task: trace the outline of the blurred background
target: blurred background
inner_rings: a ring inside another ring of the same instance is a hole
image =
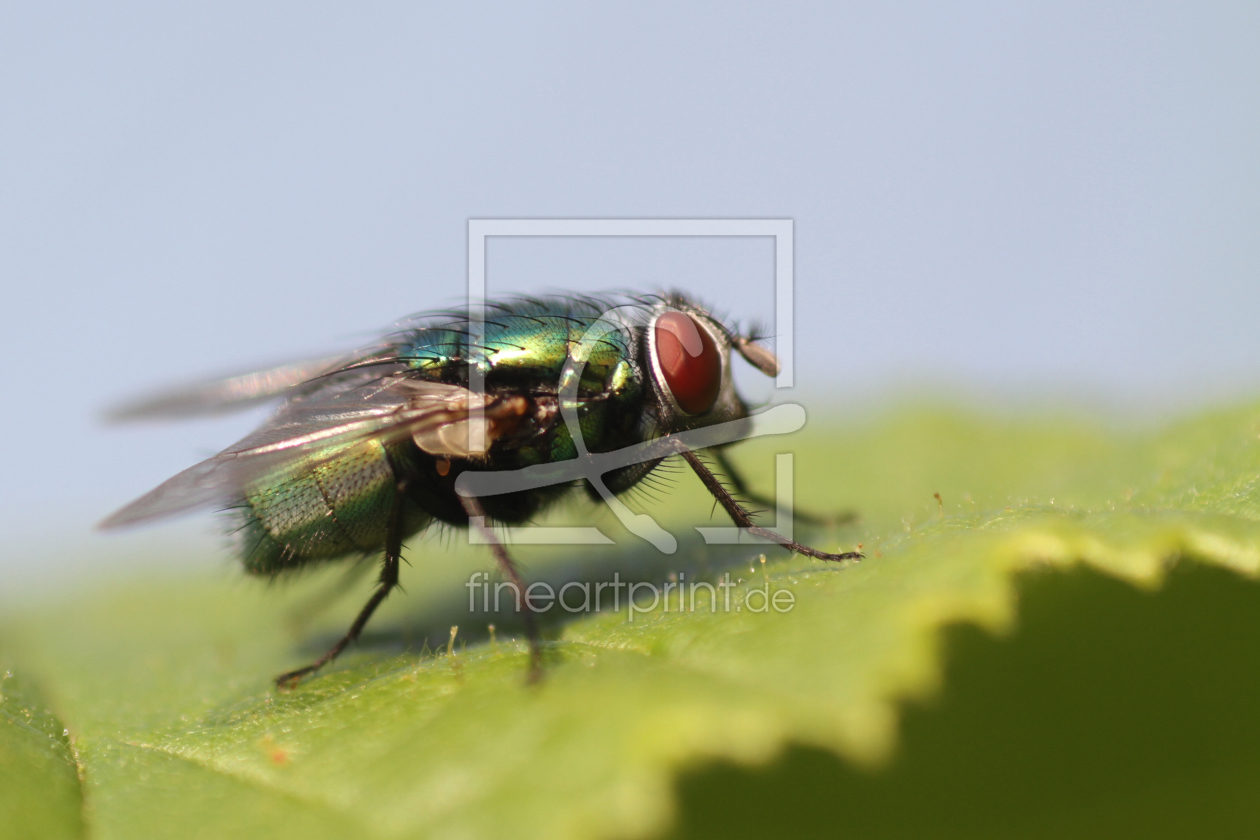
[[[101,409],[137,391],[352,346],[409,312],[456,303],[464,281],[468,217],[776,217],[796,220],[797,393],[819,423],[868,413],[904,394],[933,394],[971,405],[1066,405],[1146,424],[1201,404],[1254,394],[1260,386],[1260,7],[1253,3],[901,3],[830,5],[557,4],[542,8],[271,3],[161,4],[8,4],[0,10],[0,280],[6,317],[0,336],[6,452],[0,476],[0,595],[162,549],[215,557],[210,516],[107,538],[91,532],[95,520],[254,426],[260,413],[169,426],[103,427]],[[488,277],[492,292],[683,286],[737,320],[772,319],[770,239],[498,239],[489,246]],[[745,376],[754,396],[771,390]]]

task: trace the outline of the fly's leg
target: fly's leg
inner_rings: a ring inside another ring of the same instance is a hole
[[[520,603],[523,607],[523,617],[530,647],[530,663],[529,682],[537,682],[542,676],[542,662],[540,636],[535,616],[528,599],[525,585],[505,547],[486,523],[484,510],[478,498],[470,496],[460,496],[461,502],[471,521],[476,517],[476,524],[490,548],[501,570],[520,594]]]
[[[712,452],[713,457],[735,493],[757,505],[774,509],[776,501],[750,489],[723,448],[715,448]],[[803,523],[818,527],[845,524],[853,522],[857,519],[857,515],[849,510],[830,516],[824,516],[805,512],[793,507],[792,516]]]
[[[284,689],[293,688],[305,676],[315,672],[334,659],[351,643],[357,639],[375,611],[394,588],[398,586],[402,536],[402,509],[406,487],[405,482],[399,481],[391,508],[387,525],[385,552],[377,587],[344,636],[331,648],[312,664],[280,675],[275,680],[278,687]]]
[[[704,485],[727,512],[738,526],[746,529],[752,534],[769,539],[795,552],[822,560],[837,561],[853,559],[860,559],[864,556],[859,552],[827,553],[805,546],[771,530],[754,525],[749,514],[719,481],[694,451],[680,447],[680,453],[696,473]]]
[[[336,603],[345,595],[356,587],[369,570],[371,564],[366,556],[355,560],[331,585],[317,591],[286,610],[286,623],[296,632],[305,632],[311,618],[320,615]]]

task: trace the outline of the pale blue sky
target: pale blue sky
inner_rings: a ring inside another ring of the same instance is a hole
[[[1258,391],[1260,368],[1260,7],[1253,3],[676,4],[444,5],[249,2],[204,4],[9,4],[0,10],[0,270],[7,318],[0,334],[9,452],[0,480],[0,563],[49,564],[86,540],[91,521],[243,432],[255,417],[121,431],[100,428],[95,416],[111,400],[149,387],[351,343],[408,312],[454,302],[464,279],[468,217],[790,217],[797,221],[798,377],[807,395],[860,403],[884,383],[912,381],[1024,395],[1052,392],[1155,411]],[[492,244],[489,268],[492,289],[684,286],[738,317],[768,316],[771,251],[767,240],[519,240]],[[109,543],[120,552],[175,530]]]

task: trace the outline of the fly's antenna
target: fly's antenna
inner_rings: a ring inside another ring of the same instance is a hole
[[[734,339],[733,346],[743,358],[767,376],[774,377],[780,373],[781,365],[777,357],[771,350],[755,342],[754,338],[738,335]]]

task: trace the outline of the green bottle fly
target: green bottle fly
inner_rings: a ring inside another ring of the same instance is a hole
[[[375,609],[397,583],[401,541],[436,522],[465,527],[473,516],[508,524],[528,522],[561,497],[581,488],[600,498],[587,479],[476,496],[462,495],[455,486],[465,472],[503,473],[572,460],[585,453],[605,453],[748,417],[748,408],[735,392],[729,371],[732,348],[769,376],[778,372],[773,355],[680,293],[638,297],[557,297],[515,299],[487,305],[484,321],[471,320],[467,312],[450,311],[413,318],[375,344],[342,358],[317,360],[226,379],[140,402],[114,413],[117,419],[184,416],[283,398],[280,408],[258,430],[219,454],[180,473],[102,522],[102,528],[124,526],[210,505],[231,508],[241,557],[250,574],[273,575],[351,556],[383,554],[380,583],[345,637],[316,663],[278,678],[287,685],[331,660],[359,634]],[[861,555],[822,553],[755,526],[746,510],[688,447],[676,447],[738,525],[801,553],[824,559],[848,559]],[[649,475],[661,457],[616,467],[601,478],[608,492],[622,493]],[[524,588],[512,561],[487,529],[495,556],[512,582]],[[527,605],[524,611],[536,673],[540,663],[537,632]],[[715,450],[735,490],[751,497],[721,452]]]

